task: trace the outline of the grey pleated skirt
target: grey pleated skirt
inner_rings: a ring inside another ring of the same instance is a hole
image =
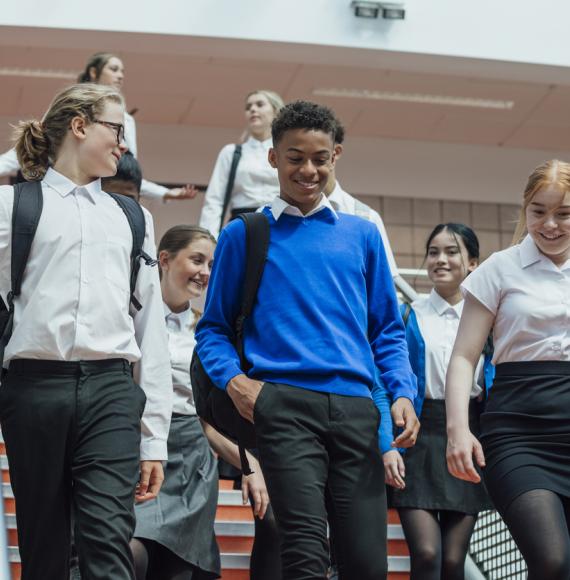
[[[165,547],[190,565],[215,578],[220,576],[220,555],[214,533],[214,525],[218,496],[218,479],[217,464],[202,429],[198,417],[173,414],[168,441],[168,461],[165,468],[165,481],[156,500],[137,505],[135,510],[136,516],[136,527],[134,537],[154,541]]]
[[[487,494],[484,483],[474,484],[457,479],[448,472],[446,460],[446,448],[447,442],[445,401],[426,399],[422,408],[420,433],[414,447],[407,450],[403,457],[406,470],[405,482],[407,487],[403,490],[392,490],[390,500],[391,507],[400,508],[411,508],[431,510],[447,510],[474,515],[481,511],[492,508],[491,501]],[[479,429],[478,424],[479,415],[476,402],[472,400],[469,411],[469,421],[472,432],[477,436]]]

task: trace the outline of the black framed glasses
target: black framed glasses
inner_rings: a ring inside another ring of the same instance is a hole
[[[119,123],[110,122],[102,120],[95,119],[94,122],[108,127],[112,129],[115,132],[117,140],[117,145],[119,145],[123,142],[124,138],[124,125]]]

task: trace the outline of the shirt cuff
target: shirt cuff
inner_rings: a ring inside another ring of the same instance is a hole
[[[151,438],[149,439],[143,439],[140,448],[140,457],[141,461],[147,460],[150,461],[165,461],[168,459],[167,444],[166,440]]]

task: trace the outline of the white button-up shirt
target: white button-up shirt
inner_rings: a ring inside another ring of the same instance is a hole
[[[299,208],[288,203],[280,197],[275,197],[270,205],[270,209],[275,220],[279,220],[280,216],[284,214],[305,218],[309,217],[327,208],[331,211],[335,218],[338,219],[338,215],[332,206],[328,198],[323,194],[317,206],[304,215]]]
[[[135,158],[137,158],[137,147],[136,126],[134,118],[129,113],[125,112],[124,121],[124,142]],[[20,168],[15,149],[11,149],[0,156],[0,176],[13,174],[15,175]],[[162,199],[164,195],[169,189],[153,182],[143,179],[141,186],[141,196],[153,199]]]
[[[257,208],[267,205],[280,193],[280,189],[276,169],[272,168],[268,160],[268,153],[272,145],[272,140],[259,141],[251,136],[242,146],[242,154],[236,172],[230,204],[230,208]],[[216,238],[219,233],[221,216],[225,194],[235,148],[235,144],[229,144],[222,149],[218,157],[206,192],[199,225],[209,230]]]
[[[329,195],[329,199],[334,209],[339,212],[362,217],[370,221],[376,225],[380,233],[383,242],[391,273],[394,278],[398,275],[398,270],[386,230],[381,216],[374,210],[365,204],[359,201],[351,195],[342,189],[337,180],[334,191]]]
[[[425,343],[425,396],[429,399],[445,399],[445,379],[457,333],[463,308],[463,300],[455,305],[451,305],[433,289],[429,296],[421,298],[413,302],[412,306],[417,319],[420,331]],[[481,356],[474,375],[471,397],[476,397],[482,392],[483,370],[484,360]]]
[[[522,243],[492,255],[463,282],[462,287],[496,316],[493,331],[494,345],[494,363],[549,360],[570,361],[570,259],[559,268],[540,251],[528,234]]]
[[[135,293],[143,307],[138,313],[133,309],[130,316],[130,257],[132,246],[132,234],[125,215],[115,201],[101,190],[100,179],[80,188],[55,170],[49,169],[42,183],[44,201],[42,213],[31,249],[22,285],[21,295],[15,299],[14,330],[5,352],[5,364],[16,358],[69,361],[123,358],[135,364],[135,378],[146,393],[147,402],[142,421],[141,459],[164,460],[167,456],[166,446],[172,407],[172,386],[160,286],[157,268],[141,265]],[[13,187],[3,185],[0,189],[0,294],[5,301],[11,286],[11,230],[13,203]],[[144,250],[150,255],[155,255],[153,224],[150,214],[145,211],[146,231]]]
[[[178,313],[172,312],[164,303],[164,312],[166,324],[170,357],[173,387],[174,391],[173,412],[186,415],[196,415],[190,376],[190,364],[196,343],[194,332],[197,317],[190,307],[185,311]]]

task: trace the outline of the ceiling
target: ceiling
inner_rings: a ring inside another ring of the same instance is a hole
[[[102,32],[98,43],[93,32],[85,43],[70,35],[66,42],[55,42],[53,32],[44,43],[40,34],[24,47],[21,38],[16,42],[13,34],[0,34],[0,68],[56,69],[61,71],[78,72],[95,47],[118,51],[126,66],[125,92],[129,109],[135,109],[138,124],[215,127],[239,130],[243,125],[243,96],[254,88],[270,88],[282,94],[286,101],[299,98],[318,100],[331,106],[344,122],[349,136],[557,151],[570,149],[570,86],[540,79],[541,75],[529,76],[529,80],[511,80],[507,74],[501,79],[495,63],[477,62],[477,74],[473,74],[474,68],[466,66],[464,74],[456,61],[449,67],[450,61],[441,56],[439,65],[422,72],[418,56],[416,70],[394,68],[394,62],[378,58],[377,66],[370,53],[360,60],[336,59],[337,48],[328,59],[322,50],[320,59],[311,58],[315,47],[298,47],[287,52],[284,46],[279,59],[269,60],[266,52],[256,57],[255,49],[239,50],[239,41],[227,42],[202,39],[199,49],[175,50],[175,43],[168,49],[149,51],[149,45],[158,46],[159,39],[148,34],[148,46],[142,34],[121,45],[117,36],[107,39]],[[41,115],[56,90],[70,81],[58,79],[1,75],[0,116],[10,118]],[[459,106],[371,100],[359,98],[315,97],[313,91],[320,88],[353,89],[514,101],[512,109],[490,109]]]

